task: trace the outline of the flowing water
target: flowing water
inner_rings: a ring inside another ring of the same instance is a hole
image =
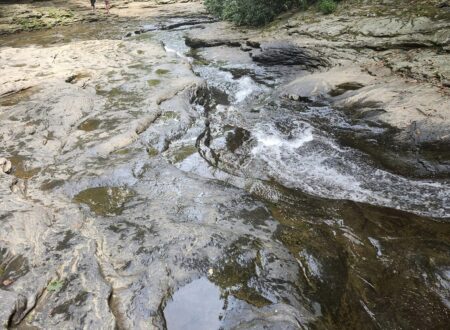
[[[301,68],[271,67],[267,68],[254,64],[245,52],[227,47],[204,48],[193,52],[184,45],[182,35],[177,32],[154,34],[165,44],[166,50],[172,51],[181,57],[192,56],[193,71],[208,82],[208,94],[206,103],[197,105],[208,120],[207,134],[197,140],[198,152],[173,163],[182,170],[202,176],[227,182],[249,191],[267,204],[279,225],[274,237],[284,243],[300,264],[302,280],[307,288],[305,294],[320,304],[318,327],[357,328],[414,327],[424,314],[436,328],[444,327],[449,318],[448,263],[450,255],[449,245],[450,185],[446,180],[414,180],[397,175],[377,166],[376,162],[363,152],[341,143],[334,133],[341,129],[364,129],[383,134],[385,129],[356,123],[325,104],[311,104],[281,99],[277,90],[292,79],[292,72],[301,73]],[[427,294],[424,302],[419,292]],[[168,308],[167,313],[173,318],[172,311]],[[179,300],[174,296],[174,305]]]
[[[136,245],[136,262],[156,268],[154,252],[148,252],[148,239],[155,236],[160,254],[167,255],[165,263],[173,263],[192,275],[183,277],[163,300],[163,318],[168,329],[209,329],[245,326],[249,328],[276,327],[281,329],[303,327],[319,329],[445,329],[450,321],[450,185],[447,179],[413,179],[395,174],[383,167],[371,156],[340,139],[340,133],[360,129],[383,135],[385,128],[354,121],[322,101],[318,103],[291,100],[281,96],[284,85],[300,74],[306,74],[300,67],[264,66],[254,63],[245,51],[224,46],[190,49],[184,42],[185,30],[156,30],[127,38],[141,42],[162,42],[166,53],[176,62],[183,63],[207,83],[196,92],[187,112],[178,102],[162,103],[163,113],[130,148],[119,150],[113,160],[92,157],[99,152],[97,147],[89,148],[89,172],[76,166],[77,154],[60,155],[61,161],[74,162],[69,182],[62,181],[49,187],[89,207],[93,214],[116,217],[115,223],[99,220],[99,228],[118,234],[105,245],[116,245],[119,252],[132,235],[131,249]],[[145,95],[137,83],[148,78],[144,66],[136,66],[129,74],[132,79],[119,90],[97,91],[116,101],[110,108],[120,109],[119,97],[132,107],[140,106]],[[107,121],[93,118],[81,123],[80,129],[90,135],[103,127],[114,130],[120,123],[119,115],[109,126]],[[170,247],[175,238],[189,241],[194,232],[209,243],[205,253],[196,255],[190,247],[177,243]],[[183,74],[163,68],[156,72],[162,80],[167,75]],[[113,31],[118,39],[125,35],[126,26]],[[146,216],[146,225],[128,219]],[[71,38],[61,31],[60,42],[71,42]],[[160,84],[160,78],[147,81],[154,88]],[[39,41],[44,45],[49,38],[47,33]],[[122,271],[139,267],[126,264]],[[99,168],[110,169],[98,176]],[[149,286],[136,292],[153,291]],[[153,24],[142,29],[152,30]],[[140,294],[132,300],[139,302]]]

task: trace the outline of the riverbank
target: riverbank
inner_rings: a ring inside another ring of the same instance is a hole
[[[0,2],[0,35],[6,35],[26,31],[33,31],[71,25],[77,23],[88,24],[101,21],[107,21],[111,24],[115,24],[115,22],[125,20],[150,17],[160,14],[164,15],[165,10],[163,6],[170,4],[172,8],[180,13],[183,11],[197,10],[204,11],[199,5],[193,8],[177,4],[177,1],[151,0],[135,2],[124,0],[113,1],[111,5],[110,15],[106,14],[104,3],[103,1],[97,1],[97,10],[93,13],[89,0],[73,0],[39,1],[25,0],[12,3],[4,2]],[[189,1],[183,1],[182,3],[191,2]]]

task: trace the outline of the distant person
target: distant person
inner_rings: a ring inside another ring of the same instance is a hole
[[[105,8],[108,15],[109,13],[110,5],[109,0],[105,0]],[[95,8],[96,0],[90,0],[93,13],[94,11],[95,13],[96,6]]]

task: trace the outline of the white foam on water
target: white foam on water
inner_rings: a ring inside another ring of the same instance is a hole
[[[438,294],[441,298],[442,302],[444,303],[446,307],[450,309],[450,269],[442,269],[441,271],[436,273],[435,276],[436,278],[435,289]]]
[[[216,180],[229,183],[234,186],[239,188],[244,189],[245,185],[245,180],[243,180],[239,177],[236,177],[209,165],[198,153],[194,153],[186,158],[181,162],[174,165],[182,171],[188,173],[195,174],[203,178]]]
[[[267,90],[267,88],[257,83],[249,76],[244,76],[238,79],[234,79],[233,75],[229,71],[224,71],[217,67],[213,66],[204,66],[197,69],[202,77],[208,81],[208,85],[215,87],[223,91],[229,96],[232,103],[236,104],[241,103],[248,99],[250,96],[258,94]]]
[[[377,256],[380,257],[382,256],[382,251],[380,242],[376,239],[371,237],[368,237],[368,238],[370,242],[375,248],[377,251]]]
[[[271,125],[269,124],[263,124],[258,126],[254,132],[254,136],[255,136],[259,144],[251,151],[255,154],[258,154],[266,149],[270,149],[275,152],[279,154],[277,158],[278,160],[283,152],[292,152],[296,149],[313,140],[312,127],[308,125],[303,128],[294,129],[293,132],[296,136],[295,138],[288,138]]]
[[[183,59],[190,63],[194,62],[193,61],[193,59],[184,55],[184,54],[177,50],[167,46],[164,46],[165,51],[169,54],[173,54],[173,55]]]
[[[253,155],[264,160],[268,165],[271,170],[271,174],[282,179],[284,183],[289,182],[291,187],[296,187],[301,188],[307,192],[313,194],[331,195],[337,190],[349,190],[356,193],[362,190],[359,184],[350,176],[339,172],[333,167],[325,165],[329,156],[318,153],[299,153],[299,149],[314,140],[313,129],[309,124],[302,122],[293,122],[298,126],[290,132],[289,136],[280,132],[271,124],[267,124],[257,125],[256,129],[253,133],[257,140],[258,144],[252,151]]]
[[[238,85],[237,87],[238,89],[235,95],[235,99],[237,103],[239,103],[243,101],[249,96],[256,91],[260,90],[260,89],[256,84],[250,77],[246,76],[247,77],[242,77],[241,79],[237,80]]]
[[[258,144],[252,150],[253,158],[261,160],[266,164],[265,172],[287,187],[299,189],[307,193],[322,197],[336,199],[345,199],[377,205],[391,207],[424,215],[439,217],[450,217],[450,186],[444,183],[415,180],[411,180],[379,169],[375,169],[362,160],[362,155],[354,150],[336,147],[337,145],[332,139],[316,133],[308,123],[294,120],[289,125],[293,127],[287,132],[281,132],[274,123],[257,124],[251,132]]]
[[[263,168],[254,168],[256,177],[270,177],[287,187],[301,190],[312,195],[333,199],[345,199],[390,207],[423,215],[438,217],[450,217],[450,182],[435,182],[408,179],[374,167],[367,162],[367,156],[356,150],[342,146],[319,130],[315,131],[313,127],[293,114],[286,114],[287,126],[279,130],[269,112],[268,122],[259,123],[250,131],[257,145],[252,150],[252,157],[257,167],[262,163]],[[216,66],[210,65],[195,68],[201,76],[208,81],[208,85],[213,86],[228,94],[232,105],[226,108],[226,116],[232,116],[231,112],[235,108],[240,112],[244,104],[256,96],[268,92],[269,88],[256,82],[248,75],[235,80],[231,73]],[[337,126],[347,128],[348,124],[344,119],[330,113],[330,107],[317,107],[316,110],[335,121]]]
[[[307,265],[309,271],[312,276],[317,278],[321,278],[322,274],[322,266],[321,264],[315,257],[303,250],[303,251],[298,254],[303,258]]]

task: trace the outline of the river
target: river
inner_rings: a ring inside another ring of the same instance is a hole
[[[389,169],[358,146],[358,137],[350,133],[363,130],[379,137],[390,132],[381,125],[359,121],[332,107],[326,99],[306,100],[283,95],[286,84],[309,71],[300,65],[270,65],[253,61],[246,49],[224,45],[191,48],[185,44],[185,32],[195,34],[195,29],[215,23],[183,24],[199,17],[169,17],[135,27],[125,22],[108,29],[102,23],[29,33],[25,37],[4,39],[1,46],[11,50],[32,47],[35,53],[55,51],[65,64],[96,57],[88,70],[101,72],[87,81],[79,73],[84,63],[63,71],[75,74],[65,83],[68,87],[86,85],[91,103],[83,109],[82,91],[48,86],[28,94],[15,94],[2,103],[2,120],[36,124],[36,133],[4,141],[6,158],[13,158],[17,177],[29,180],[27,203],[35,203],[57,214],[50,231],[36,224],[30,226],[49,240],[45,248],[37,249],[38,262],[10,242],[1,251],[3,290],[19,292],[42,273],[54,271],[50,263],[61,263],[44,284],[30,285],[29,296],[47,287],[16,323],[19,328],[27,326],[74,326],[90,324],[102,328],[143,328],[147,325],[171,329],[267,328],[276,329],[445,329],[450,319],[450,184],[448,179],[407,177]],[[114,48],[99,48],[93,43],[86,58],[65,46],[83,47],[93,39],[114,43]],[[1,219],[14,218],[21,208],[15,204],[6,204]],[[43,148],[32,141],[43,131],[49,142]],[[4,284],[10,277],[17,281],[17,287]],[[64,118],[51,112],[64,108]],[[165,90],[181,84],[175,92]],[[383,144],[375,142],[376,148],[383,149]]]

